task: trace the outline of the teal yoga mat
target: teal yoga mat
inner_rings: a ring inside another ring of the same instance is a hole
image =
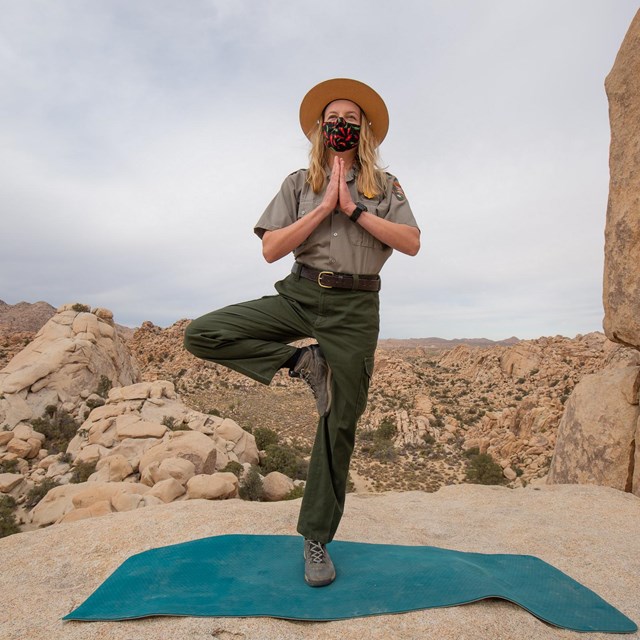
[[[542,620],[556,626],[579,631],[630,633],[637,630],[636,624],[594,593],[554,567],[533,556],[470,553],[425,546],[403,546],[334,541],[328,547],[337,569],[337,579],[332,585],[321,588],[308,588],[303,578],[302,538],[293,536],[222,535],[150,550],[130,557],[83,603],[63,619],[88,621],[121,620],[158,615],[227,617],[265,616],[297,620],[324,621],[465,604],[487,598],[500,598],[516,603]]]

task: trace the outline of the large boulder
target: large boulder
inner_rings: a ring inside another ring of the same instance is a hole
[[[135,483],[109,482],[88,482],[77,485],[83,488],[73,496],[71,501],[74,507],[78,509],[90,507],[92,505],[104,501],[110,501],[115,497],[122,494],[133,494],[144,495],[150,490],[146,485]]]
[[[190,478],[194,476],[196,472],[194,464],[190,460],[174,457],[176,458],[165,458],[161,462],[155,461],[146,466],[141,476],[141,482],[151,486],[170,478],[174,479],[184,486]]]
[[[263,480],[263,495],[265,501],[279,501],[284,499],[294,488],[294,482],[286,475],[276,471],[267,474]]]
[[[224,446],[226,452],[230,459],[243,463],[248,463],[256,466],[259,462],[259,456],[254,436],[244,430],[234,421],[229,418],[225,418],[215,429],[214,433],[217,439],[221,439],[225,442]]]
[[[21,423],[42,417],[48,405],[62,406],[76,416],[86,409],[85,398],[98,389],[104,375],[114,386],[130,385],[138,380],[140,375],[126,345],[120,338],[113,321],[112,313],[104,308],[91,311],[82,305],[68,304],[59,308],[56,314],[40,330],[33,341],[17,354],[0,373],[0,423],[5,429],[12,429]]]
[[[96,472],[90,476],[89,481],[98,482],[119,482],[123,480],[133,473],[133,467],[126,457],[120,454],[113,454],[98,460],[96,467]]]
[[[625,367],[607,370],[583,377],[568,400],[559,428],[556,445],[547,481],[552,484],[578,483],[603,485],[640,495],[640,453],[636,443],[640,440],[639,421],[638,389],[640,385],[640,367]]]
[[[74,509],[73,498],[84,490],[86,484],[66,484],[52,489],[45,495],[31,511],[29,515],[30,522],[36,526],[42,527],[50,525],[58,521],[67,513]]]
[[[605,234],[605,256],[603,301],[605,310],[604,327],[605,333],[612,340],[640,349],[640,155],[638,143],[640,136],[640,12],[632,22],[618,53],[613,67],[606,79],[605,85],[609,101],[609,111],[611,130],[610,163],[610,183]]]
[[[215,471],[217,453],[215,444],[211,438],[202,433],[194,431],[177,431],[169,433],[167,439],[162,441],[145,452],[140,461],[139,467],[141,474],[152,462],[160,462],[167,458],[182,458],[193,463],[196,474],[209,474]]]
[[[213,500],[233,498],[237,496],[239,484],[238,479],[233,473],[227,472],[223,472],[210,475],[204,474],[194,475],[187,483],[187,494],[189,499],[206,499]]]

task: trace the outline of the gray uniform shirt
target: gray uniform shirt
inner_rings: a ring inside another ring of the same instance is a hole
[[[324,219],[303,243],[294,250],[296,260],[312,268],[342,273],[365,275],[378,274],[393,251],[391,247],[383,244],[358,224],[353,222],[341,211],[336,210]],[[324,197],[324,189],[316,195],[306,180],[308,170],[302,169],[287,176],[279,192],[271,202],[254,227],[254,231],[261,239],[266,231],[279,229],[290,225],[317,207]],[[419,228],[403,191],[395,177],[387,173],[384,191],[379,197],[369,198],[357,192],[355,171],[351,170],[345,177],[354,202],[362,202],[370,213],[394,222]]]

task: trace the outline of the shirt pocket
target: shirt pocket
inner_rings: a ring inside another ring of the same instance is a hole
[[[350,222],[347,233],[349,240],[352,245],[378,249],[382,249],[384,245],[357,223]],[[376,198],[367,198],[361,195],[359,201],[366,207],[368,212],[374,215],[378,216],[378,209],[380,205],[380,200]]]
[[[300,200],[298,204],[298,208],[296,218],[299,219],[303,217],[307,214],[314,210],[318,205],[320,201],[319,196],[315,196],[312,192],[310,195],[303,195]]]

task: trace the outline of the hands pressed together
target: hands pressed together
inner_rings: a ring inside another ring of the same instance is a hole
[[[262,238],[263,255],[267,262],[274,262],[293,251],[334,211],[338,209],[348,216],[352,215],[356,207],[346,181],[346,172],[344,160],[335,156],[330,179],[321,203],[314,209],[291,224],[282,228],[265,232]],[[358,219],[357,224],[383,244],[409,255],[415,255],[420,247],[420,233],[417,228],[385,219],[365,212]]]
[[[346,172],[344,160],[335,156],[330,179],[321,204],[329,213],[338,208],[346,214],[351,215],[357,206],[354,203],[346,181]]]

